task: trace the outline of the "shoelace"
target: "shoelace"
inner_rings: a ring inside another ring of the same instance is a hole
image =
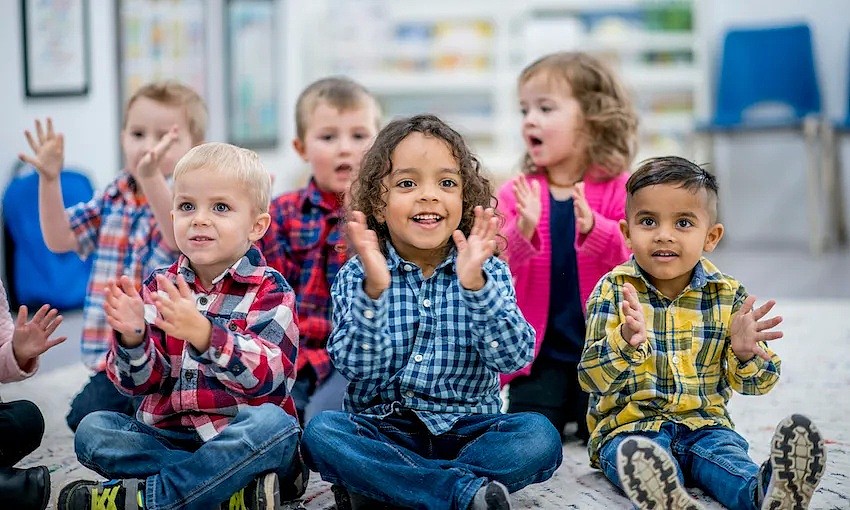
[[[239,491],[233,494],[230,498],[228,502],[228,510],[249,510],[245,505],[244,498],[244,489],[240,489]]]
[[[92,488],[91,501],[91,510],[118,510],[115,501],[121,485],[116,485],[112,487],[107,487],[101,490],[97,488]]]

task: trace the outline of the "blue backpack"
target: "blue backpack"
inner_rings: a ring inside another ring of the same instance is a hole
[[[38,205],[38,173],[21,164],[16,167],[14,174],[3,195],[2,203],[4,246],[6,269],[6,286],[13,312],[22,304],[33,310],[45,304],[64,310],[83,308],[92,257],[83,262],[75,252],[56,254],[49,251],[44,242],[40,227]],[[65,207],[88,201],[92,198],[94,190],[89,178],[82,172],[66,168],[59,174]]]

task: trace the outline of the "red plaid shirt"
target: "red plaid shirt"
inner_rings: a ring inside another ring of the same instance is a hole
[[[294,293],[278,272],[268,267],[258,249],[252,246],[246,254],[214,281],[209,292],[200,286],[184,255],[172,266],[155,271],[142,288],[147,326],[147,340],[135,348],[124,348],[115,339],[107,356],[108,376],[122,392],[131,395],[146,395],[137,413],[137,418],[144,423],[161,428],[191,427],[206,441],[218,434],[243,406],[256,406],[269,402],[279,405],[293,417],[297,414],[289,392],[294,382],[298,332],[294,312]],[[198,310],[212,322],[211,344],[206,352],[199,352],[183,340],[169,336],[152,324],[157,312],[150,298],[158,292],[155,275],[162,274],[174,282],[179,271],[195,295]]]
[[[321,192],[312,178],[307,187],[301,190],[283,194],[273,200],[270,208],[271,226],[259,244],[270,266],[280,271],[295,290],[300,334],[300,349],[297,368],[301,370],[305,366],[312,365],[320,384],[331,372],[332,365],[326,347],[331,328],[330,311],[330,287],[338,271],[348,258],[347,249],[341,227],[343,214],[341,201],[336,194]]]

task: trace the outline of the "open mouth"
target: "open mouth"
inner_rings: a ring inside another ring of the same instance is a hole
[[[433,225],[438,223],[444,219],[442,216],[434,213],[424,213],[422,214],[418,214],[412,217],[412,220],[417,223],[425,225]]]
[[[191,236],[190,239],[191,241],[200,242],[212,241],[214,239],[212,238],[207,236],[197,235],[195,236]]]
[[[345,164],[338,165],[335,169],[335,172],[340,173],[349,173],[353,171],[353,166],[349,164],[345,163]]]
[[[668,250],[657,250],[652,253],[653,258],[654,257],[667,258],[673,258],[678,256],[678,254],[672,251]]]
[[[535,147],[539,146],[543,143],[541,139],[537,137],[531,136],[532,137],[528,137],[528,142],[531,147]]]

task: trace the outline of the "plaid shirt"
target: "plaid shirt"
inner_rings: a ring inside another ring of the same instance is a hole
[[[427,280],[416,265],[402,260],[389,245],[388,265],[391,277],[390,285],[376,301],[369,298],[363,290],[364,272],[359,257],[352,258],[341,270],[332,288],[334,329],[327,347],[337,369],[351,381],[346,398],[346,408],[353,412],[382,417],[401,407],[413,410],[434,435],[448,431],[461,416],[479,413],[499,413],[501,405],[498,374],[512,372],[529,363],[533,356],[535,334],[518,309],[507,265],[493,256],[483,265],[487,281],[481,290],[471,291],[462,289],[455,271],[456,256],[454,252],[441,263]]]
[[[104,289],[107,281],[127,274],[137,288],[142,285],[144,278],[157,268],[167,266],[177,258],[177,252],[171,252],[163,241],[162,235],[145,197],[137,191],[135,182],[129,174],[123,173],[106,188],[102,194],[85,203],[80,203],[65,210],[78,244],[78,253],[81,258],[94,257],[84,305],[82,334],[80,343],[83,364],[96,371],[104,371],[106,354],[109,350],[113,331],[107,323],[103,307],[105,299]]]
[[[348,256],[344,237],[341,232],[342,207],[337,195],[321,192],[312,179],[305,189],[281,195],[272,201],[270,209],[271,226],[259,244],[269,265],[281,272],[295,290],[300,334],[300,349],[297,368],[301,370],[305,366],[312,365],[320,384],[331,372],[331,363],[326,348],[330,330],[330,286],[342,265],[346,262]]]
[[[734,428],[726,407],[733,390],[743,394],[755,395],[767,393],[778,381],[780,360],[763,341],[760,345],[772,357],[769,363],[757,356],[744,363],[739,362],[731,348],[729,329],[732,315],[739,310],[747,295],[743,286],[732,278],[723,274],[704,257],[696,266],[690,284],[675,300],[669,300],[653,287],[633,258],[616,268],[598,283],[588,302],[588,325],[585,345],[579,368],[579,377],[582,387],[591,394],[588,421],[591,437],[588,445],[592,465],[598,468],[599,450],[603,443],[620,433],[640,431],[658,431],[664,422],[675,422],[693,429],[714,425]],[[635,349],[622,338],[620,327],[624,320],[620,305],[623,300],[623,284],[631,282],[637,291],[644,311],[648,340]]]
[[[146,341],[134,348],[125,348],[114,340],[107,358],[108,376],[121,391],[130,395],[146,395],[137,413],[137,420],[160,428],[191,427],[206,441],[224,429],[241,407],[256,406],[269,402],[279,405],[295,417],[295,406],[288,393],[293,385],[298,333],[294,312],[294,296],[291,288],[278,272],[266,266],[260,251],[253,247],[214,281],[211,291],[203,290],[184,256],[170,267],[158,270],[148,278],[142,291],[147,325]],[[155,274],[163,274],[173,282],[180,272],[195,295],[198,310],[212,322],[211,344],[207,351],[199,352],[183,340],[169,336],[152,324],[157,313],[150,297],[158,292]]]

